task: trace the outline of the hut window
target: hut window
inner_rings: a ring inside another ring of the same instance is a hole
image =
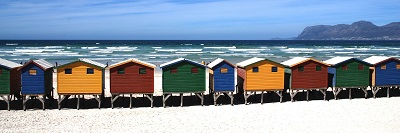
[[[321,71],[322,69],[322,67],[320,66],[316,66],[316,71]]]
[[[342,70],[348,70],[348,66],[346,65],[344,66],[342,66]]]
[[[278,68],[276,66],[272,66],[274,67],[271,67],[271,72],[278,72]]]
[[[196,67],[192,67],[191,69],[191,73],[194,74],[198,74],[198,68]]]
[[[358,70],[363,70],[364,69],[364,65],[360,64],[358,66]]]
[[[228,68],[221,68],[220,72],[223,73],[228,73]]]
[[[139,68],[139,74],[146,74],[147,73],[146,68]]]
[[[94,69],[92,68],[87,68],[87,74],[94,74]]]
[[[252,72],[259,72],[259,68],[257,67],[253,67],[252,70]]]
[[[174,74],[178,73],[178,69],[176,68],[172,68],[170,71],[171,74]]]
[[[304,66],[299,66],[298,69],[298,71],[304,71]]]
[[[118,68],[118,72],[116,73],[121,74],[125,74],[125,72],[124,68]]]
[[[382,69],[386,69],[386,65],[382,65],[381,68]]]
[[[400,69],[400,64],[397,64],[396,67],[396,69]]]
[[[70,68],[66,68],[65,70],[64,68],[65,74],[72,74],[72,69]]]
[[[37,70],[35,69],[30,69],[29,71],[29,75],[37,75]]]

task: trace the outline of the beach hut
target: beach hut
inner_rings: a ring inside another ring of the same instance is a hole
[[[364,61],[369,63],[373,65],[370,67],[371,73],[371,82],[373,94],[374,99],[379,89],[383,88],[387,88],[387,97],[389,97],[390,88],[399,87],[400,85],[400,60],[396,58],[392,57],[382,56],[372,56],[363,60]]]
[[[45,106],[45,100],[46,96],[52,99],[53,98],[49,95],[53,89],[53,65],[50,63],[42,59],[38,60],[31,60],[18,69],[19,70],[21,71],[21,92],[23,100],[23,109],[26,110],[25,106],[26,102],[30,99],[26,99],[26,97],[30,97],[35,96],[42,102],[42,108],[45,109],[44,104]],[[42,96],[42,98],[39,97]]]
[[[331,65],[328,69],[330,81],[329,86],[330,87],[334,88],[333,89],[334,98],[337,99],[337,96],[341,90],[345,88],[349,91],[349,99],[351,99],[351,89],[354,88],[363,90],[365,94],[365,99],[367,96],[367,88],[369,85],[369,81],[370,77],[369,70],[370,64],[359,59],[350,57],[334,57],[323,62],[330,65]]]
[[[0,96],[7,104],[7,109],[10,110],[10,104],[9,104],[12,98],[11,99],[12,96],[16,97],[20,97],[21,83],[20,77],[21,79],[20,71],[17,69],[19,68],[23,65],[16,63],[3,59],[0,58]]]
[[[77,109],[79,109],[80,96],[87,95],[93,95],[98,102],[99,109],[101,105],[101,100],[100,98],[103,93],[104,83],[104,69],[106,65],[84,58],[82,58],[75,61],[62,65],[56,67],[57,71],[57,92],[59,96],[58,103],[58,108],[61,109],[60,105],[63,100],[71,95],[78,96],[77,103]]]
[[[229,62],[223,59],[219,58],[207,65],[211,70],[209,72],[209,87],[213,94],[214,101],[214,105],[218,104],[217,103],[218,98],[223,94],[228,95],[231,99],[231,105],[233,105],[233,99],[234,101],[233,93],[235,90],[235,66]]]
[[[112,95],[111,100],[111,105],[113,109],[113,104],[116,99],[122,94],[130,94],[130,109],[132,106],[132,94],[143,94],[149,99],[151,103],[151,107],[153,107],[154,80],[154,70],[156,66],[152,64],[136,59],[129,59],[112,65],[106,68],[110,70],[110,91]]]
[[[162,70],[162,79],[163,101],[163,107],[166,107],[165,103],[167,99],[175,93],[179,93],[181,98],[181,106],[183,106],[183,93],[195,93],[195,95],[199,97],[201,101],[201,105],[203,105],[204,97],[203,99],[203,94],[206,88],[206,66],[202,64],[183,58],[180,58],[175,60],[159,65]]]
[[[318,90],[322,92],[324,96],[324,101],[326,98],[326,91],[328,87],[328,69],[329,65],[320,61],[310,58],[298,57],[296,57],[289,60],[283,62],[281,63],[290,67],[290,71],[289,71],[291,75],[290,79],[291,81],[290,88],[290,92],[291,100],[293,103],[295,97],[299,90],[305,91],[307,92],[307,96],[306,97],[308,101],[309,97],[309,90]]]
[[[243,85],[243,90],[245,102],[247,105],[247,100],[251,95],[252,93],[261,92],[261,103],[263,103],[263,96],[264,92],[275,92],[280,98],[280,102],[282,102],[282,93],[285,88],[285,68],[286,66],[271,60],[262,58],[255,57],[250,59],[237,63],[238,71],[238,83]],[[239,82],[244,82],[240,83]]]

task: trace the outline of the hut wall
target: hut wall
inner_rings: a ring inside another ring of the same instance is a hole
[[[2,72],[0,75],[0,94],[8,94],[12,93],[10,91],[10,72],[11,74],[10,70],[4,69],[5,68],[0,68]]]
[[[21,70],[21,93],[24,94],[45,94],[46,89],[45,88],[45,71],[44,71],[40,68],[32,63],[28,65],[27,65],[22,69]],[[32,70],[30,69],[35,69],[36,71],[36,75],[29,75],[29,70]]]
[[[13,94],[19,94],[21,90],[21,72],[17,69],[19,68],[13,68],[15,69],[11,69],[10,74],[10,93]]]
[[[206,85],[206,77],[205,72],[206,72],[204,67],[200,67],[186,62],[182,62],[163,68],[162,83],[163,88],[163,92],[198,92],[205,91]],[[196,74],[192,74],[191,71],[192,67],[194,67],[198,68],[198,73]],[[177,73],[171,73],[170,69],[174,69],[172,68],[177,68]]]
[[[110,69],[110,92],[113,93],[153,93],[154,91],[154,69],[149,67],[138,64],[133,62],[129,62],[129,63],[124,64]],[[139,69],[142,68],[146,68],[146,74],[139,74]],[[120,68],[124,68],[124,74],[118,74],[118,69]]]
[[[328,67],[319,63],[310,60],[301,64],[292,67],[292,89],[304,89],[323,88],[327,88],[328,86]],[[321,66],[321,71],[316,71],[316,65]],[[299,66],[304,66],[304,71],[300,71],[298,70]]]
[[[343,65],[347,65],[347,70],[343,70],[342,68],[343,64],[342,66],[338,66],[336,70],[336,87],[351,87],[364,86],[368,86],[369,84],[369,66],[365,65],[353,60]],[[358,67],[359,65],[363,65],[363,69],[359,70]]]
[[[238,92],[236,93],[242,93],[246,86],[246,73],[245,69],[241,68],[238,67],[237,70],[237,84]]]
[[[285,73],[284,67],[280,66],[277,66],[270,62],[265,60],[266,61],[261,61],[257,63],[245,67],[246,73],[246,85],[245,90],[253,91],[274,90],[283,90],[284,88],[284,71]],[[277,72],[272,72],[272,66],[276,66],[278,70]],[[259,72],[252,72],[253,67],[258,67]]]
[[[334,67],[328,67],[328,87],[334,87],[336,84],[336,68]]]
[[[378,86],[396,85],[400,85],[400,69],[397,69],[396,66],[398,64],[400,64],[400,62],[398,62],[395,60],[390,60],[384,63],[382,63],[386,65],[386,69],[381,69],[381,65],[376,66],[375,69],[376,72],[374,73],[376,74],[375,81],[375,85]]]
[[[101,94],[103,89],[103,69],[97,67],[83,62],[77,62],[61,67],[57,68],[57,85],[58,93],[61,94]],[[71,68],[72,70],[72,74],[65,74],[65,69],[67,68]],[[87,68],[93,68],[94,72],[94,74],[87,74]]]
[[[228,64],[224,62],[223,62],[214,67],[213,73],[214,71],[213,78],[213,83],[214,91],[234,91],[235,89],[234,69],[235,71],[234,67],[233,67]],[[221,73],[221,68],[227,68],[227,73]]]

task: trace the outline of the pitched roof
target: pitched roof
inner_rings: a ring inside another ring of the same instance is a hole
[[[297,57],[293,58],[289,60],[282,62],[281,64],[291,67],[301,64],[310,60],[311,60],[318,63],[328,66],[330,66],[330,65],[325,63],[318,60],[317,60],[310,58],[300,57]]]
[[[80,58],[77,60],[72,62],[62,65],[55,67],[58,68],[68,65],[72,64],[76,62],[83,62],[91,65],[96,66],[100,68],[105,68],[106,66],[106,65],[92,60],[85,58]]]
[[[218,58],[209,64],[207,66],[212,69],[214,67],[219,64],[223,62],[225,62],[229,65],[233,67],[234,67],[236,66],[227,61],[223,59],[219,58]]]
[[[376,65],[391,58],[392,57],[384,56],[372,56],[370,57],[363,60],[363,61],[367,62],[371,64]]]
[[[198,63],[197,62],[182,58],[177,58],[179,59],[172,60],[172,61],[161,64],[160,67],[161,68],[167,67],[181,62],[189,62],[189,63],[203,67],[207,67],[205,65]]]
[[[16,67],[20,67],[23,65],[10,61],[0,58],[0,65],[5,67],[9,69],[16,68]]]
[[[324,63],[334,66],[336,66],[351,60],[355,60],[364,64],[371,65],[370,63],[366,62],[356,58],[350,57],[334,57],[325,61],[324,62]]]
[[[32,63],[36,65],[43,70],[46,70],[53,67],[54,66],[50,63],[42,59],[38,59],[40,60],[31,60],[27,63],[25,63],[21,68],[20,66],[19,70]]]
[[[261,61],[266,60],[275,64],[278,65],[285,67],[287,67],[286,65],[279,63],[268,59],[262,58],[254,57],[252,58],[251,58],[247,60],[237,63],[237,66],[240,67],[244,68],[245,67],[250,65]]]
[[[142,65],[152,68],[155,68],[156,66],[156,65],[149,63],[136,59],[132,58],[133,59],[127,59],[127,60],[116,63],[109,66],[108,68],[112,68],[128,63],[132,62]]]

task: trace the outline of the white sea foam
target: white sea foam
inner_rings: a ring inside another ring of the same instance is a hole
[[[239,52],[252,51],[262,51],[262,49],[229,49],[227,50]]]
[[[236,47],[235,46],[231,46],[229,47],[204,47],[202,48],[209,49],[236,49]]]
[[[187,52],[191,51],[196,52],[202,51],[202,49],[181,49],[177,51],[180,51]]]
[[[355,52],[353,52],[333,52],[336,54],[351,54]]]
[[[175,52],[179,50],[175,49],[155,49],[156,51],[165,52]]]
[[[81,47],[81,49],[98,49],[100,47]]]
[[[163,47],[151,47],[154,49],[161,49]]]
[[[174,53],[181,54],[199,54],[204,52],[189,51],[179,51]]]
[[[227,52],[219,51],[212,51],[208,53],[215,54],[223,54]]]

